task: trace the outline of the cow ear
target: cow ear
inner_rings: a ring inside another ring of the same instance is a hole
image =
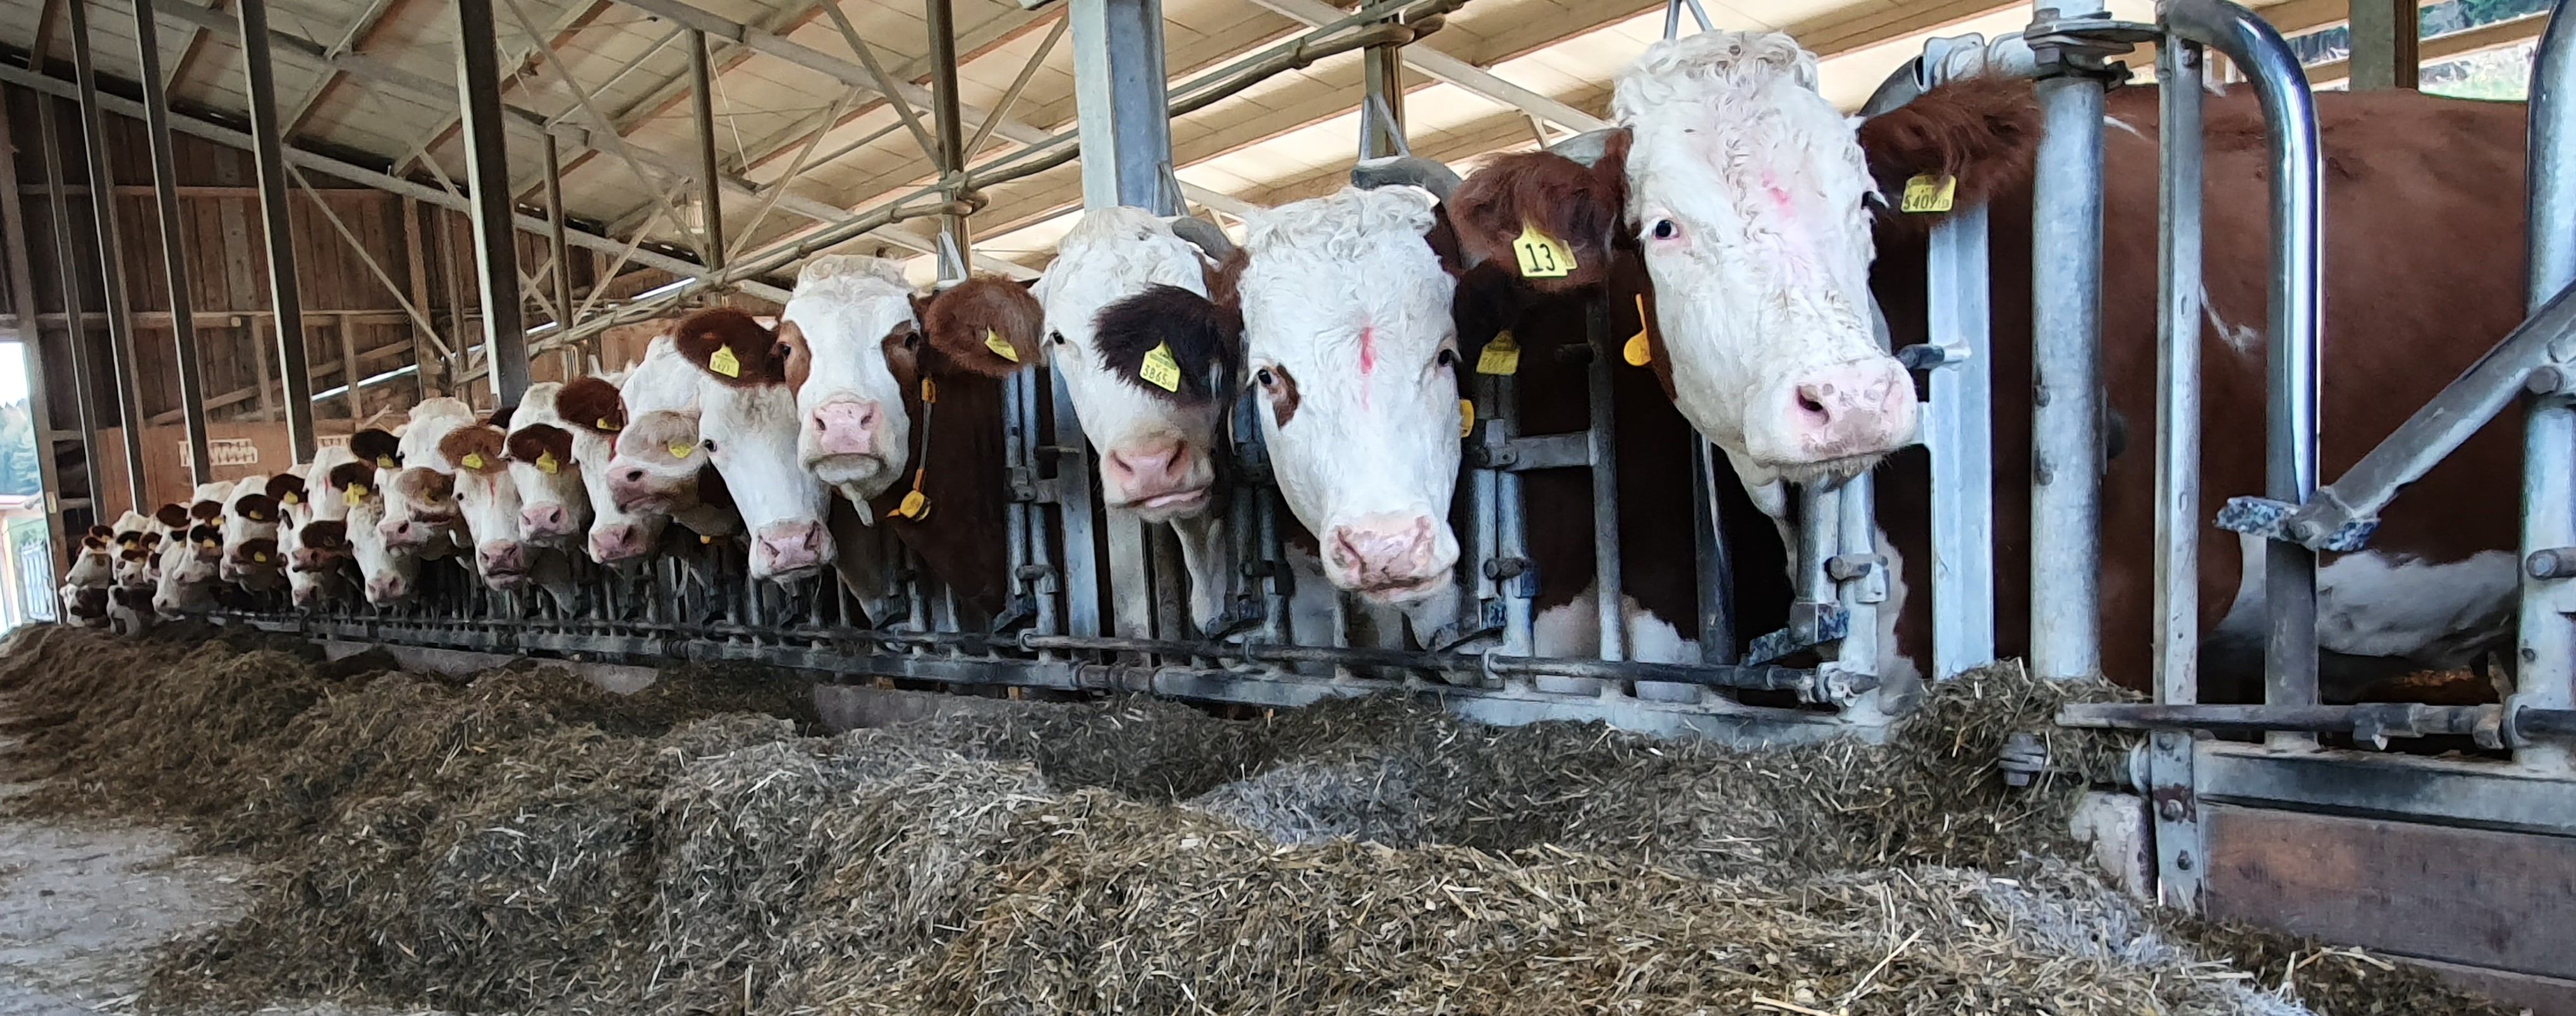
[[[1604,279],[1625,208],[1627,132],[1619,130],[1606,140],[1604,155],[1590,166],[1548,151],[1498,156],[1461,183],[1444,207],[1461,249],[1470,262],[1500,261],[1532,288],[1547,293],[1594,286]],[[1555,264],[1545,253],[1525,257],[1521,248],[1553,244],[1572,265]]]
[[[1094,347],[1105,371],[1151,394],[1190,404],[1205,404],[1218,398],[1218,387],[1233,376],[1242,323],[1238,311],[1179,287],[1158,285],[1102,308],[1096,321]]]
[[[2028,79],[1993,76],[1961,79],[1932,88],[1901,107],[1868,119],[1859,127],[1859,140],[1875,185],[1883,195],[1902,195],[1909,181],[1925,176],[1934,187],[1951,180],[1951,208],[1976,207],[2032,179],[2041,120],[2033,84]],[[1937,214],[1890,212],[1887,217],[1898,222],[1930,224],[1943,217]]]
[[[740,309],[721,307],[699,311],[682,320],[673,333],[675,349],[714,380],[731,386],[751,386],[784,382],[783,372],[776,356],[776,335]]]
[[[923,319],[930,343],[959,368],[997,379],[1038,361],[1044,311],[1025,286],[998,276],[977,276],[955,286],[929,300]]]
[[[604,434],[622,430],[626,422],[626,413],[619,389],[603,378],[586,377],[567,383],[557,396],[557,414],[575,426]]]

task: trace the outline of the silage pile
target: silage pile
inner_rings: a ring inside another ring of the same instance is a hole
[[[1351,701],[1234,723],[1152,700],[1010,707],[825,738],[776,683],[697,673],[621,701],[557,670],[523,666],[452,683],[244,645],[127,644],[61,630],[24,637],[0,658],[0,682],[36,743],[67,763],[30,806],[188,816],[213,847],[244,849],[269,862],[260,905],[239,924],[171,950],[146,1001],[168,1006],[327,995],[470,1010],[689,1013],[2298,1013],[2278,987],[2287,968],[2317,1011],[2482,1013],[2416,972],[2262,936],[2215,939],[2142,911],[2072,863],[2065,819],[2087,778],[2107,778],[2124,745],[2046,724],[2068,692],[2002,668],[1943,686],[1895,743],[1741,752],[1563,724],[1491,729],[1401,700]],[[2007,792],[1991,765],[2005,734],[2042,733],[2065,773]]]

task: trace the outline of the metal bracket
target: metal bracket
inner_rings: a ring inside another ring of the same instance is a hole
[[[1574,433],[1513,439],[1495,444],[1472,444],[1467,447],[1467,458],[1473,467],[1518,472],[1538,469],[1588,467],[1592,464],[1588,433]]]
[[[1749,648],[1745,661],[1746,665],[1758,665],[1781,659],[1805,649],[1841,639],[1848,632],[1849,616],[1837,602],[1796,602],[1791,607],[1788,627],[1757,638]]]
[[[1895,353],[1896,358],[1908,370],[1917,372],[1965,364],[1974,354],[1966,348],[1932,343],[1920,343],[1900,348]]]
[[[1999,755],[1998,766],[2003,773],[2006,784],[2011,787],[2027,787],[2048,768],[2049,758],[2045,745],[2033,734],[2026,732],[2016,732],[2008,735]]]
[[[2351,514],[2329,488],[2320,488],[2312,501],[2303,506],[2260,497],[2243,496],[2230,498],[2215,520],[2219,529],[2300,545],[2321,552],[2349,552],[2364,549],[2380,521],[2375,518],[2361,518]]]
[[[2127,65],[2112,59],[2133,51],[2138,44],[2157,40],[2163,33],[2156,25],[2118,20],[2101,11],[2065,18],[2054,8],[2042,8],[2021,37],[2031,50],[2034,62],[2034,76],[2042,78],[2075,75],[2098,77],[2115,86],[2129,77]]]

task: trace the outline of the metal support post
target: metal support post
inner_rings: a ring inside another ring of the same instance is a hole
[[[296,464],[311,463],[316,450],[307,355],[288,196],[288,168],[284,160],[270,51],[266,0],[236,0],[251,119],[251,130],[267,245],[280,372],[285,395],[284,411]]]
[[[1724,537],[1724,519],[1716,484],[1738,482],[1729,471],[1719,469],[1719,452],[1712,443],[1695,439],[1692,458],[1695,544],[1697,548],[1698,574],[1699,646],[1701,663],[1732,666],[1737,660],[1732,561]]]
[[[43,163],[66,328],[66,349],[70,355],[89,516],[97,522],[102,501],[99,490],[101,449],[99,434],[101,411],[96,399],[95,360],[90,350],[86,320],[77,273],[65,270],[76,263],[77,236],[68,199],[63,189],[65,174],[54,96],[37,94]]]
[[[1363,108],[1360,157],[1364,159],[1386,157],[1410,153],[1405,129],[1402,45],[1370,46],[1363,51],[1364,87],[1365,101],[1370,108]]]
[[[699,143],[702,224],[704,232],[703,252],[708,268],[721,270],[724,266],[726,246],[722,221],[721,197],[722,191],[713,108],[712,75],[709,63],[708,41],[703,31],[691,29],[686,32],[691,73],[692,112]],[[550,153],[554,142],[550,134],[548,144]]]
[[[2170,34],[2220,50],[2248,74],[2268,125],[2273,271],[2270,293],[2266,497],[2293,506],[2306,504],[2318,487],[2318,358],[2320,345],[2322,163],[2313,98],[2297,58],[2274,29],[2246,8],[2221,0],[2167,0],[2165,18]],[[2266,600],[2269,623],[2266,657],[2266,702],[2275,705],[2314,705],[2317,701],[2315,552],[2297,542],[2266,540]],[[2313,735],[2276,732],[2267,742],[2278,749],[2314,747]]]
[[[1947,679],[1994,660],[1993,475],[1991,425],[1992,359],[1988,210],[1982,206],[1957,210],[1931,229],[1927,287],[1930,340],[1942,351],[1944,362],[1931,371],[1926,431],[1930,454],[1932,531],[1933,679]]]
[[[192,310],[193,295],[184,244],[168,107],[157,37],[157,19],[153,0],[136,0],[136,39],[143,72],[142,85],[170,304],[176,374],[193,484],[204,484],[214,479],[207,441],[207,425]]]
[[[1878,676],[1881,652],[1878,607],[1887,597],[1887,565],[1877,548],[1877,529],[1874,512],[1874,477],[1864,472],[1844,482],[1835,506],[1838,532],[1837,549],[1829,561],[1828,574],[1837,584],[1837,598],[1845,617],[1845,631],[1835,650],[1833,670],[1845,675]],[[1847,679],[1826,683],[1826,688],[1858,686]]]
[[[1069,0],[1074,49],[1079,141],[1086,208],[1127,204],[1170,215],[1178,209],[1179,194],[1164,194],[1163,173],[1171,154],[1161,0]]]
[[[2349,60],[2349,89],[2355,92],[2376,89],[2414,89],[2419,87],[2421,19],[2419,0],[2348,0],[2350,53]]]
[[[2155,697],[2159,703],[2185,705],[2197,702],[2198,610],[2201,424],[2199,359],[2202,326],[2201,231],[2203,189],[2201,77],[2206,61],[2200,44],[2167,36],[2158,47],[2158,81],[2188,84],[2160,89],[2160,186],[2159,359],[2155,499],[2154,632]],[[2192,735],[2174,729],[2153,734],[2148,747],[2148,776],[2160,901],[2188,912],[2200,911],[2203,845],[2199,829]]]
[[[139,401],[137,365],[130,308],[122,276],[121,239],[116,216],[113,174],[107,162],[103,117],[96,87],[96,70],[87,13],[87,0],[67,0],[80,101],[90,197],[97,235],[101,277],[111,341],[111,359],[125,452],[129,506],[138,512],[148,506],[143,451],[144,416]],[[94,517],[103,521],[110,518],[94,480],[91,493]]]
[[[570,271],[571,248],[567,244],[565,217],[561,188],[561,170],[557,139],[550,133],[544,138],[545,179],[543,188],[551,240],[553,268],[551,275],[558,315],[558,328],[572,328],[575,304]],[[419,299],[418,275],[415,269],[415,300]],[[412,236],[411,221],[406,218],[406,234]],[[416,258],[419,249],[414,234],[413,253]],[[412,211],[407,205],[405,209],[406,216]]]
[[[29,414],[33,425],[39,473],[48,529],[47,577],[35,585],[34,599],[42,601],[42,590],[53,588],[51,575],[60,574],[67,563],[62,553],[73,545],[61,512],[61,486],[46,363],[33,278],[24,201],[15,158],[0,158],[0,234],[0,244],[4,242],[11,306],[20,310],[17,333],[28,384]],[[6,89],[0,89],[0,141],[16,151],[27,145],[8,112]],[[49,97],[32,94],[39,105],[53,101]],[[39,146],[50,146],[50,140],[39,140]]]
[[[515,405],[530,384],[512,219],[513,212],[500,85],[493,0],[457,0],[454,7],[457,29],[458,83],[482,310],[486,355],[497,405]]]
[[[1599,658],[1611,662],[1629,658],[1628,635],[1622,603],[1624,587],[1618,514],[1615,411],[1612,372],[1620,361],[1616,350],[1625,337],[1612,336],[1610,310],[1603,299],[1594,299],[1587,313],[1592,354],[1588,369],[1589,432],[1586,439],[1589,449],[1599,634]]]
[[[2562,392],[2533,397],[2526,404],[2523,548],[2525,559],[2520,607],[2516,706],[2565,710],[2576,705],[2576,627],[2568,617],[2576,591],[2564,575],[2541,577],[2534,563],[2541,553],[2576,546],[2576,403]],[[2531,83],[2528,183],[2528,295],[2535,309],[2576,281],[2576,23],[2564,2],[2555,4],[2535,57]],[[2571,769],[2571,753],[2565,744],[2535,744],[2518,748],[2514,759],[2522,765],[2556,774]],[[2576,356],[2552,356],[2563,363]]]
[[[951,0],[924,0],[932,69],[936,152],[942,178],[963,186],[965,131],[961,114],[954,19]],[[953,213],[941,216],[942,244],[940,277],[963,280],[971,274],[971,241],[967,216]],[[953,190],[949,196],[952,201],[962,196]]]
[[[2033,184],[2033,446],[2030,550],[2031,574],[2030,664],[2035,674],[2046,679],[2080,679],[2100,676],[2098,584],[2101,462],[2100,295],[2102,270],[2104,81],[2080,68],[2064,65],[2036,85],[2043,121]],[[2060,13],[2042,0],[2033,36]]]

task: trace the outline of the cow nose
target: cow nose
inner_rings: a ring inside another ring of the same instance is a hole
[[[319,600],[320,590],[318,586],[299,586],[292,591],[294,605],[300,608],[311,607]]]
[[[651,477],[647,470],[640,466],[630,465],[613,469],[609,478],[610,493],[617,508],[622,511],[630,511],[655,498],[658,494],[651,483]]]
[[[386,573],[367,580],[366,595],[371,604],[382,604],[396,602],[407,596],[409,591],[407,582],[398,574]]]
[[[477,550],[478,558],[486,574],[515,574],[524,571],[524,552],[521,544],[515,541],[496,541],[481,545]]]
[[[1895,451],[1913,436],[1916,413],[1913,383],[1900,362],[1886,356],[1807,371],[1786,383],[1785,405],[1789,461],[1812,462]]]
[[[645,550],[640,527],[632,523],[618,523],[594,528],[590,537],[590,552],[595,561],[605,564],[640,556]]]
[[[548,504],[523,508],[521,522],[523,530],[531,538],[557,537],[567,534],[570,528],[568,514],[564,506],[557,504]]]
[[[1333,550],[1332,572],[1337,584],[1373,598],[1392,602],[1416,599],[1437,589],[1455,560],[1454,548],[1443,554],[1439,525],[1427,515],[1370,514],[1332,528]]]
[[[784,580],[818,568],[829,560],[834,548],[828,534],[819,521],[789,521],[762,527],[755,536],[750,565],[751,577]]]
[[[816,409],[812,417],[817,447],[826,454],[844,454],[867,455],[875,453],[876,433],[879,411],[876,403],[842,400],[828,403]]]
[[[1104,468],[1110,482],[1131,497],[1139,499],[1170,492],[1187,478],[1188,450],[1178,438],[1163,441],[1112,449],[1104,460]]]

